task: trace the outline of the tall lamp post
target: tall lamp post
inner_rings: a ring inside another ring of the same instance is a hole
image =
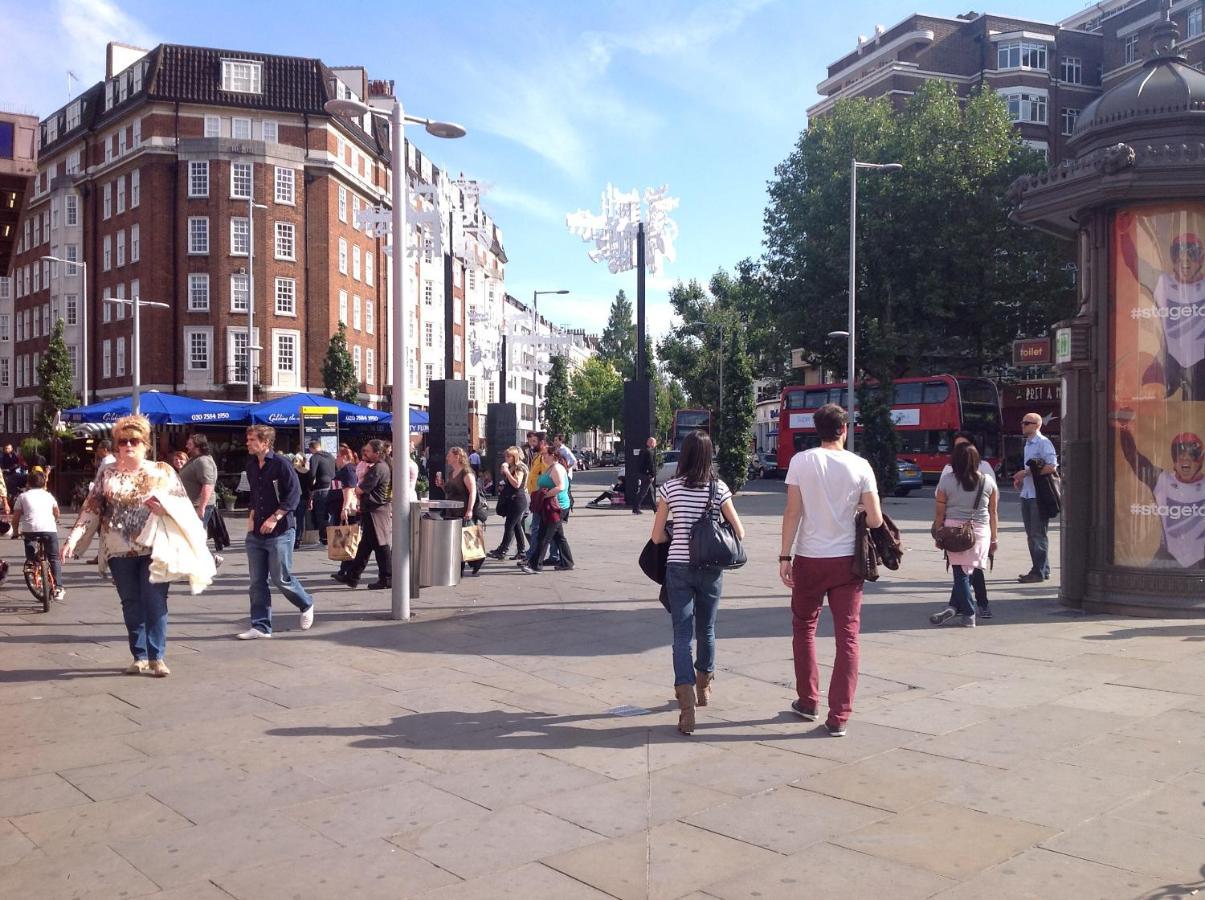
[[[264,348],[254,340],[255,287],[254,276],[254,209],[268,210],[268,205],[254,202],[252,189],[252,195],[248,197],[248,321],[247,344],[247,369],[248,403],[254,403],[254,367],[252,361],[252,351],[258,352]]]
[[[409,480],[409,375],[406,365],[406,312],[404,308],[407,179],[404,134],[404,123],[422,124],[432,136],[451,139],[464,136],[466,130],[459,125],[406,115],[400,100],[395,99],[388,115],[391,141],[392,265],[393,270],[391,332],[393,470],[391,476],[394,487],[392,498],[393,527],[392,532],[392,619],[410,619],[410,505],[407,491],[400,488]],[[360,101],[348,98],[331,100],[323,106],[331,116],[352,117],[369,114],[384,118],[387,114]]]
[[[39,259],[74,266],[79,266],[82,272],[81,297],[79,307],[79,312],[81,324],[81,343],[83,352],[81,362],[81,394],[83,406],[88,404],[88,346],[87,313],[88,306],[87,297],[87,266],[86,262],[68,260],[57,256],[44,255]]]
[[[539,431],[539,420],[538,362],[534,342],[532,346],[533,402],[533,431]],[[566,288],[561,290],[533,290],[532,321],[532,337],[533,343],[538,336],[538,296],[543,295],[564,295],[570,293]]]
[[[133,385],[131,399],[131,413],[137,415],[140,410],[141,377],[140,372],[140,307],[170,308],[169,304],[165,302],[141,300],[136,297],[131,299],[109,298],[104,302],[123,305],[129,304],[132,308],[132,329],[131,364]]]
[[[853,452],[854,446],[856,397],[855,392],[855,321],[856,299],[856,220],[857,198],[857,174],[860,169],[888,172],[897,172],[903,169],[902,165],[897,163],[877,164],[858,161],[855,157],[851,159],[850,206],[848,296],[848,352],[847,391],[850,420],[847,442],[847,448]]]

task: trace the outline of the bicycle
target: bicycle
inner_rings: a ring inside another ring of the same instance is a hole
[[[34,558],[25,560],[23,571],[26,585],[35,599],[41,602],[44,612],[49,612],[58,588],[49,559],[46,553],[45,538],[39,537],[26,538],[36,545]]]

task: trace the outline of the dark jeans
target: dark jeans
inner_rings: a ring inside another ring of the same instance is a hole
[[[557,565],[572,567],[574,562],[571,550],[564,533],[564,520],[553,523],[543,522],[540,529],[539,543],[536,547],[531,567],[539,571],[543,566],[544,554],[551,548],[553,552],[549,554],[548,562]]]
[[[361,519],[361,540],[355,558],[351,561],[347,575],[352,580],[358,580],[368,564],[369,556],[375,552],[380,582],[391,585],[391,547],[379,541],[375,531],[372,516],[366,512]]]
[[[656,504],[653,498],[655,483],[654,477],[650,476],[642,476],[639,482],[637,497],[633,509],[638,510],[642,509],[646,503],[655,508]]]
[[[989,603],[987,594],[985,574],[983,568],[975,568],[970,575],[970,582],[973,590],[976,603],[979,608],[984,609],[988,607]]]
[[[528,511],[529,501],[529,495],[524,491],[520,491],[512,496],[509,510],[505,518],[502,540],[496,552],[505,555],[509,549],[512,537],[516,543],[516,552],[522,554],[526,552],[527,542],[522,526],[523,518]]]
[[[149,579],[150,555],[132,557],[112,557],[107,561],[120,598],[124,620],[127,630],[130,650],[135,660],[164,660],[168,619],[167,597],[169,585],[151,583]]]
[[[1050,575],[1048,559],[1048,550],[1047,519],[1042,515],[1036,498],[1023,498],[1020,502],[1023,522],[1027,538],[1028,548],[1032,563],[1031,574],[1039,574],[1048,579]]]
[[[706,673],[714,671],[715,647],[715,625],[723,583],[723,570],[718,568],[694,568],[684,563],[671,563],[667,566],[665,583],[673,629],[673,659],[675,685],[694,684],[696,680],[696,671]],[[692,661],[691,638],[695,638],[695,653]]]
[[[975,609],[972,599],[970,576],[961,565],[952,565],[953,583],[949,604],[961,615],[975,615]],[[981,571],[975,569],[971,571]]]
[[[251,626],[263,632],[271,634],[271,596],[269,584],[275,585],[290,603],[303,612],[313,606],[313,600],[292,571],[292,557],[295,529],[288,529],[281,535],[267,536],[253,532],[247,534],[245,542],[248,559]]]
[[[50,565],[56,586],[62,587],[62,579],[61,564],[59,556],[59,541],[57,533],[45,532],[28,532],[23,534],[26,559],[32,562],[36,557],[36,542],[38,538],[43,539],[44,547],[44,553]]]
[[[321,544],[326,545],[327,539],[325,530],[329,522],[328,506],[329,488],[321,488],[312,490],[311,497],[312,508],[310,512],[311,527],[317,530]]]

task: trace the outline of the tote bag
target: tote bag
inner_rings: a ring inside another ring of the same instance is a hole
[[[361,539],[361,526],[357,524],[330,525],[326,528],[328,559],[336,561],[349,561],[355,558]]]
[[[480,525],[475,524],[463,526],[461,534],[462,558],[466,563],[484,559],[486,555],[484,544],[484,528]]]

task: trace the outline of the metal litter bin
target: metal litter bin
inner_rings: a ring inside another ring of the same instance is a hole
[[[454,586],[460,584],[462,559],[461,542],[462,520],[458,518],[444,519],[427,514],[420,519],[419,550],[419,587]]]

